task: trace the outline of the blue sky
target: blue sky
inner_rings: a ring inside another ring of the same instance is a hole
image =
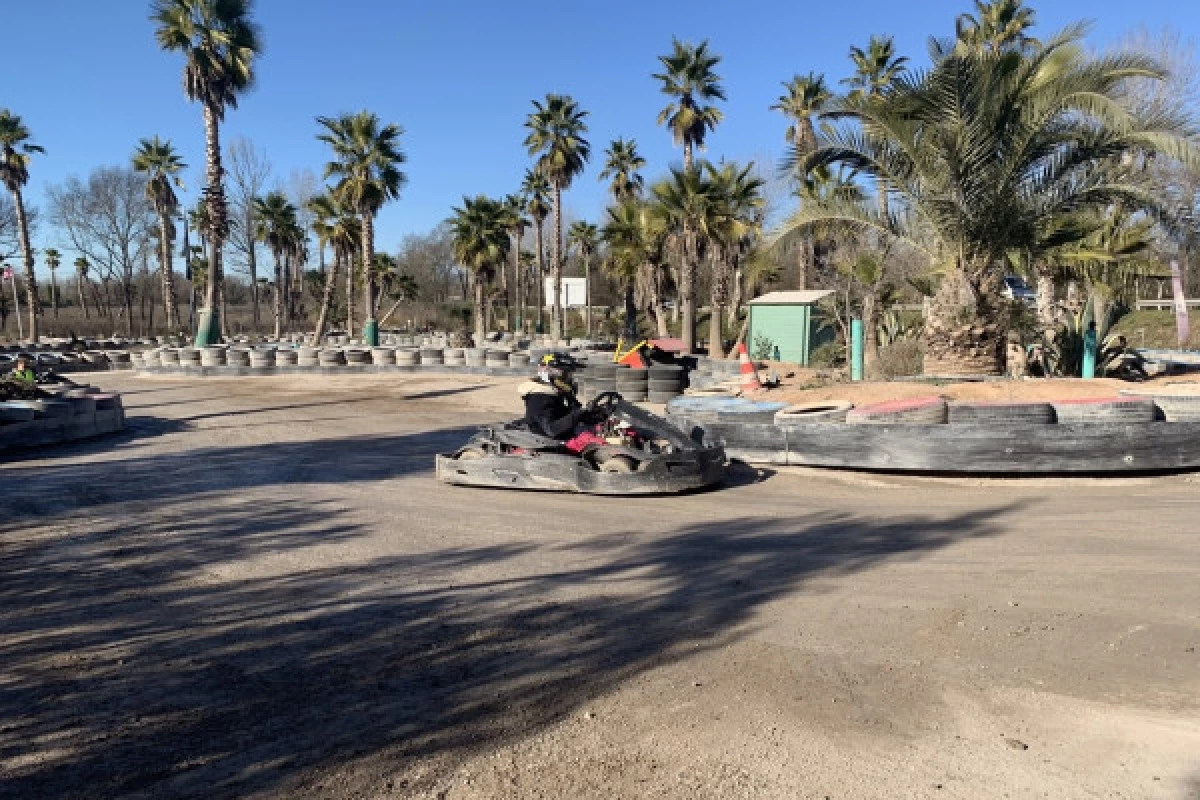
[[[849,72],[847,49],[874,34],[894,34],[900,51],[922,63],[929,34],[949,35],[956,15],[970,8],[969,0],[798,2],[627,2],[540,4],[409,0],[259,0],[255,10],[267,43],[255,88],[227,118],[224,137],[246,136],[267,153],[281,182],[294,170],[308,168],[320,174],[326,157],[313,117],[366,108],[404,126],[409,182],[400,201],[387,207],[378,224],[379,246],[392,250],[404,235],[434,227],[465,194],[513,192],[530,161],[521,145],[531,100],[551,92],[570,93],[589,113],[592,162],[565,199],[573,215],[598,220],[606,198],[597,180],[603,147],[616,135],[636,137],[652,176],[680,157],[668,134],[654,124],[664,100],[650,76],[674,34],[685,40],[707,39],[724,60],[719,67],[728,95],[724,122],[709,139],[708,156],[773,162],[782,154],[785,120],[767,108],[780,93],[780,82],[797,72],[822,71],[834,83]],[[44,187],[103,164],[125,164],[138,138],[157,134],[174,140],[191,166],[187,178],[190,197],[202,182],[203,141],[200,110],[181,95],[179,56],[157,51],[146,0],[5,0],[4,77],[0,85],[0,105],[20,114],[48,152],[33,164],[29,201],[42,207]],[[1155,32],[1170,25],[1187,37],[1200,35],[1200,5],[1173,0],[1044,0],[1034,3],[1042,33],[1083,18],[1095,21],[1090,40],[1102,47],[1139,26]],[[64,245],[49,225],[44,224],[36,246]]]

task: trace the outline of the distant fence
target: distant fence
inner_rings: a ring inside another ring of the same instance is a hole
[[[1170,310],[1174,308],[1174,301],[1169,298],[1164,299],[1152,300],[1140,300],[1136,302],[1136,306],[1137,310]],[[1188,308],[1200,308],[1200,299],[1187,299],[1185,302]]]

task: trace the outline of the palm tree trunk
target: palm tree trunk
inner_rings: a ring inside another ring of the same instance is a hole
[[[12,193],[17,218],[18,232],[25,270],[26,296],[28,305],[29,323],[28,335],[30,342],[35,344],[39,343],[38,318],[38,313],[40,305],[34,268],[34,259],[29,236],[28,220],[21,191],[13,188]]]
[[[275,282],[276,288],[273,299],[274,337],[278,340],[282,335],[282,331],[284,308],[284,300],[283,296],[286,284],[284,278],[281,256],[279,252],[273,252],[275,268]]]
[[[515,318],[509,328],[524,329],[524,302],[522,269],[520,265],[521,243],[523,231],[519,228],[514,228],[515,240],[515,245],[513,249],[513,261],[514,289],[516,312]]]
[[[584,257],[585,281],[585,335],[591,338],[593,327],[592,320],[591,273],[590,254],[585,252]]]
[[[668,319],[664,305],[660,287],[661,267],[650,264],[650,278],[648,282],[651,296],[650,300],[656,323],[657,333],[660,338],[667,338],[670,334]]]
[[[682,328],[681,335],[686,353],[694,353],[696,349],[696,278],[698,271],[697,256],[698,244],[695,240],[697,235],[686,225],[684,235],[684,256],[682,268],[680,291],[682,311]]]
[[[179,325],[178,310],[175,297],[171,245],[169,232],[170,222],[166,212],[160,214],[160,256],[161,288],[167,331],[170,334],[176,333]]]
[[[335,249],[333,262],[327,271],[322,299],[315,330],[313,335],[312,344],[316,348],[324,337],[330,311],[336,291],[337,277],[342,258]]]
[[[693,158],[693,145],[690,139],[685,139],[683,144],[684,164],[684,170],[690,172],[693,168],[694,159]]]
[[[482,276],[477,272],[474,276],[475,333],[475,343],[477,347],[482,347],[485,340],[486,328],[486,323],[484,303],[484,290]]]
[[[77,286],[79,301],[85,316],[85,319],[90,319],[89,309],[86,300],[84,289],[84,276],[82,271],[77,270]]]
[[[1036,298],[1038,319],[1041,330],[1044,334],[1051,336],[1057,327],[1057,316],[1055,310],[1055,283],[1052,275],[1048,270],[1036,269]]]
[[[637,342],[637,310],[635,300],[635,279],[631,276],[626,282],[624,299],[625,315],[624,336],[630,346]]]
[[[364,344],[372,347],[378,345],[377,324],[375,318],[375,284],[372,272],[375,251],[374,244],[374,238],[373,215],[368,212],[362,214],[362,241],[364,272],[363,276],[364,292]]]
[[[744,297],[744,270],[739,261],[739,265],[735,268],[734,273],[732,291],[733,295],[728,305],[727,316],[727,326],[731,329],[735,326]]]
[[[54,318],[57,319],[59,315],[58,290],[56,280],[56,270],[52,269],[51,272],[51,298]]]
[[[711,304],[711,309],[709,329],[709,335],[708,354],[710,359],[723,359],[725,355],[724,351],[721,318],[723,304],[719,303],[714,299]]]
[[[219,289],[222,279],[221,249],[225,232],[226,217],[223,192],[223,174],[221,162],[219,130],[219,119],[216,109],[205,103],[204,110],[204,120],[206,139],[206,201],[210,222],[210,230],[205,233],[209,243],[208,277],[204,301],[208,316],[206,326],[203,319],[196,337],[196,345],[217,344],[221,337],[221,327],[218,308],[219,298]]]
[[[681,295],[680,288],[682,284],[681,275],[681,268],[670,266],[671,276],[676,288],[676,301],[672,309],[671,319],[671,323],[678,327],[680,322],[681,304]]]
[[[876,288],[869,287],[863,298],[862,308],[864,348],[864,372],[866,377],[871,377],[874,373],[879,360],[879,348],[877,330],[877,311]]]
[[[556,181],[553,185],[554,192],[552,258],[551,266],[553,299],[551,325],[552,336],[557,340],[565,337],[561,290],[562,274],[562,226],[561,203],[561,185]]]
[[[946,276],[930,304],[923,334],[924,354],[923,372],[927,375],[972,375],[1003,374],[1007,340],[995,311],[990,304],[980,303],[978,293],[968,280],[962,266],[956,266]]]
[[[802,236],[797,249],[798,253],[797,290],[808,290],[811,278],[811,272],[814,259],[814,237],[807,233]]]
[[[545,332],[544,322],[545,294],[545,275],[543,229],[544,220],[535,220],[535,227],[536,264],[538,276],[537,280],[538,318],[538,327],[540,334]]]
[[[251,286],[252,308],[252,316],[255,333],[257,333],[260,322],[259,295],[259,289],[257,280],[256,242],[254,234],[254,216],[252,203],[247,200],[245,204],[245,216],[244,220],[246,240],[248,244],[247,261]]]
[[[346,281],[347,323],[347,335],[352,336],[354,325],[354,285],[355,263],[352,255],[348,263]]]

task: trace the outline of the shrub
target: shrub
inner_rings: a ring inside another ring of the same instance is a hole
[[[912,338],[900,339],[885,347],[880,348],[878,361],[874,367],[879,377],[885,379],[918,375],[922,374],[923,368],[923,352],[919,340]]]

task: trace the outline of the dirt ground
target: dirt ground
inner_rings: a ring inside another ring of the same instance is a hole
[[[628,500],[461,489],[432,479],[432,457],[517,405],[512,383],[395,377],[330,381],[324,378],[158,379],[103,375],[97,383],[124,392],[131,428],[113,439],[69,446],[0,463],[0,798],[818,798],[1200,798],[1200,475],[1110,480],[932,480],[803,471],[735,469],[724,488],[687,497]]]

